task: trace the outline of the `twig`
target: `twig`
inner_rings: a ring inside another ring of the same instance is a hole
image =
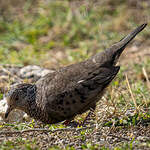
[[[21,134],[29,132],[48,132],[52,133],[60,131],[68,131],[66,132],[71,131],[79,131],[87,129],[92,129],[96,126],[94,124],[93,126],[80,128],[65,128],[55,129],[53,130],[41,128],[27,129],[19,131],[0,131],[0,135],[5,134]]]
[[[148,105],[147,100],[145,96],[142,92],[139,93],[143,96],[143,100],[147,108]],[[142,103],[141,105],[143,105]]]
[[[126,80],[129,91],[131,95],[131,97],[135,106],[137,112],[138,108],[138,107],[135,99],[133,95],[133,93],[131,89],[131,87],[129,83],[129,81],[127,75],[126,73],[125,77],[126,75]]]
[[[150,82],[146,71],[144,67],[142,69],[144,75],[146,79],[148,89],[150,90]]]

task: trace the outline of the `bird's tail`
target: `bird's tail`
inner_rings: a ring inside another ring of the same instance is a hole
[[[111,55],[112,53],[112,63],[115,64],[117,63],[119,57],[129,42],[140,32],[146,27],[147,23],[143,24],[142,25],[138,27],[129,34],[122,39],[117,43],[111,46],[108,50],[108,51],[112,51]]]
[[[122,39],[118,42],[113,45],[112,46],[101,53],[99,53],[92,57],[93,60],[93,57],[96,62],[101,64],[101,65],[105,64],[103,65],[115,65],[117,62],[119,57],[129,42],[140,32],[146,27],[147,23],[146,23],[142,24],[142,25],[138,27],[129,34]]]

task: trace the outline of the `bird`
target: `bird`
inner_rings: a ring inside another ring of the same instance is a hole
[[[36,120],[38,120],[45,124],[53,124],[61,122],[67,120],[73,120],[76,115],[81,114],[91,109],[95,109],[97,102],[101,99],[105,92],[108,86],[111,82],[116,76],[120,69],[120,67],[117,63],[120,56],[123,51],[130,41],[140,32],[146,27],[147,23],[144,23],[135,29],[130,33],[119,41],[103,51],[98,53],[83,61],[60,68],[53,72],[46,75],[33,84],[26,83],[22,83],[11,87],[5,97],[7,101],[7,109],[5,114],[5,118],[7,118],[10,112],[14,109],[18,109],[23,111]]]

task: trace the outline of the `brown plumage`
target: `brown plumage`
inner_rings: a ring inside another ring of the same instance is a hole
[[[103,96],[105,89],[114,78],[118,72],[120,68],[119,66],[115,66],[119,57],[127,45],[138,33],[144,29],[147,24],[143,24],[137,28],[120,41],[104,51],[82,62],[65,67],[61,68],[56,71],[52,73],[48,74],[36,82],[34,85],[30,84],[20,84],[11,89],[8,93],[6,97],[8,105],[7,111],[5,115],[6,118],[11,111],[16,108],[24,111],[32,117],[45,123],[56,123],[68,119],[74,119],[75,115],[80,114],[92,108],[94,109],[98,100]]]

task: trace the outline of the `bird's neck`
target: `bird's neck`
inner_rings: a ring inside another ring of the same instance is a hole
[[[36,85],[35,84],[33,85],[29,88],[27,90],[27,98],[26,96],[27,106],[26,104],[25,109],[24,111],[31,117],[37,120],[44,120],[42,119],[45,115],[45,114],[41,107],[39,107],[41,106],[37,104],[37,99],[39,99],[38,96],[38,90]]]

